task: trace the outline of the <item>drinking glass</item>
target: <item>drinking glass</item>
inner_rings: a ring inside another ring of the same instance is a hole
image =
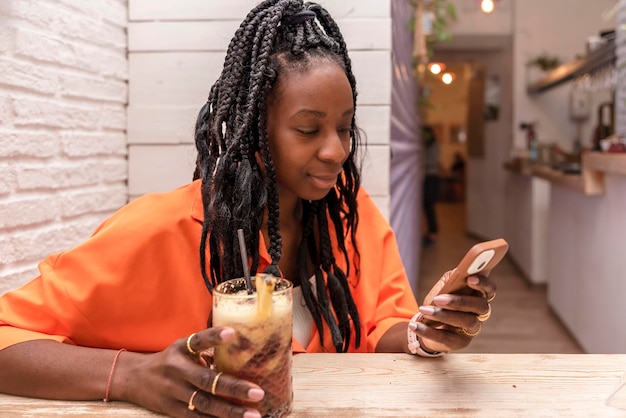
[[[266,392],[262,401],[245,405],[259,410],[263,417],[284,417],[292,410],[292,378],[291,374],[292,354],[292,283],[287,280],[259,274],[260,284],[274,282],[275,286],[269,298],[262,297],[268,293],[256,292],[257,277],[253,277],[251,281],[255,291],[249,294],[247,290],[245,277],[227,281],[216,286],[213,292],[213,326],[229,326],[236,330],[236,336],[229,343],[215,347],[214,365],[217,371],[256,383]]]

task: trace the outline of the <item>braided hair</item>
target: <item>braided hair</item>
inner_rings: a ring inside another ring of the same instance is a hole
[[[356,84],[346,46],[337,24],[325,9],[314,3],[305,3],[301,0],[266,0],[250,11],[236,32],[229,45],[221,75],[210,90],[208,101],[200,110],[195,127],[195,141],[198,154],[194,179],[200,178],[204,215],[200,247],[201,272],[208,290],[226,280],[243,276],[237,233],[242,228],[251,259],[250,273],[255,275],[259,266],[259,237],[266,208],[271,263],[264,272],[279,276],[278,263],[282,255],[282,243],[279,218],[279,198],[276,172],[269,150],[267,128],[267,106],[273,102],[273,88],[279,76],[291,72],[304,72],[321,60],[334,62],[344,70],[353,91],[353,102],[356,109]],[[323,322],[329,327],[336,352],[347,352],[351,340],[350,320],[354,323],[356,348],[360,343],[360,321],[347,278],[352,264],[358,278],[359,253],[355,238],[358,221],[356,196],[360,185],[360,174],[354,159],[361,138],[353,116],[350,134],[351,139],[350,152],[335,187],[320,201],[302,201],[303,217],[303,236],[297,252],[298,278],[302,286],[303,298],[323,339]],[[337,265],[331,246],[331,228],[334,232],[340,252],[345,260],[346,273]],[[316,285],[309,285],[307,264],[315,266]],[[349,258],[345,243],[349,236],[356,252],[353,260]],[[211,262],[207,271],[207,244]],[[319,249],[316,241],[316,232],[319,239]]]

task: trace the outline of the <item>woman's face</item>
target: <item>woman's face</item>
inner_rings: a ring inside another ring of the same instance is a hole
[[[291,197],[312,200],[322,199],[334,186],[350,151],[350,136],[351,124],[354,111],[352,89],[344,72],[335,62],[324,60],[312,63],[311,68],[304,73],[290,72],[280,76],[275,87],[275,96],[268,108],[267,126],[270,152],[276,170],[279,192],[282,198]]]

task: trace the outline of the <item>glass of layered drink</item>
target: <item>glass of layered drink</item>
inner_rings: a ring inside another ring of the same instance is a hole
[[[258,274],[252,280],[253,293],[248,293],[245,278],[234,279],[220,284],[213,290],[213,326],[229,326],[236,330],[236,335],[230,343],[215,347],[214,365],[217,371],[256,383],[265,391],[265,397],[261,402],[247,405],[260,411],[263,417],[284,417],[291,411],[292,399],[292,379],[291,375],[292,353],[292,283],[286,280],[263,274]]]

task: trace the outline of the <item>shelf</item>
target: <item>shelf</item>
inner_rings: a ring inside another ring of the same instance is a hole
[[[557,185],[577,191],[585,195],[592,196],[597,196],[605,194],[605,174],[609,174],[626,175],[626,153],[607,153],[587,151],[583,153],[581,162],[582,170],[582,174],[569,174],[552,168],[543,164],[534,164],[526,159],[517,159],[510,161],[504,162],[504,168],[509,171],[519,175],[528,176],[533,176],[547,180]]]
[[[551,71],[543,78],[529,85],[527,89],[528,94],[532,95],[544,92],[561,84],[588,73],[592,73],[607,65],[614,64],[616,60],[615,40],[611,39],[605,44],[600,47],[586,56],[564,64]]]
[[[587,195],[598,195],[603,194],[604,190],[603,184],[599,188],[597,183],[585,181],[585,177],[580,174],[570,174],[544,166],[540,165],[533,167],[533,176],[547,180],[555,184],[581,193]]]
[[[585,152],[582,157],[582,166],[587,171],[599,172],[609,174],[626,175],[626,153],[614,153],[606,152],[608,153],[596,152]]]

